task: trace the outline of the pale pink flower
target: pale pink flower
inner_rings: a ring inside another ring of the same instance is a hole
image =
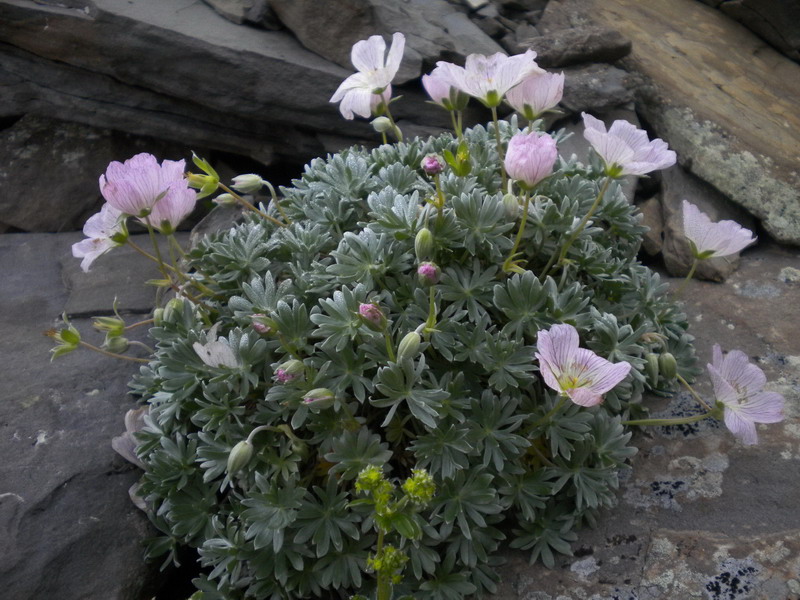
[[[121,246],[126,235],[124,225],[125,217],[121,211],[107,203],[102,206],[101,211],[88,218],[83,228],[83,232],[88,238],[72,245],[72,255],[77,258],[82,258],[81,267],[84,272],[88,272],[91,265],[98,257],[115,247]]]
[[[347,119],[353,119],[355,114],[368,119],[382,102],[387,103],[391,97],[391,82],[399,69],[405,45],[405,36],[401,33],[395,33],[387,56],[386,53],[386,44],[383,38],[377,35],[355,43],[351,52],[351,60],[358,72],[345,79],[331,98],[330,102],[340,102],[339,111]]]
[[[535,132],[529,134],[519,133],[513,136],[509,142],[504,164],[509,177],[519,182],[521,186],[530,189],[552,173],[557,156],[557,146],[555,140],[548,135]]]
[[[586,113],[582,113],[585,128],[584,136],[604,162],[607,174],[613,177],[620,177],[626,175],[641,175],[671,166],[676,162],[676,153],[668,149],[667,143],[660,139],[649,140],[646,132],[623,120],[616,120],[606,132],[605,123]]]
[[[557,106],[562,99],[565,76],[562,72],[558,74],[543,72],[531,75],[509,91],[506,95],[506,102],[520,114],[530,121],[538,119],[541,115]]]
[[[184,181],[185,162],[164,160],[161,166],[152,154],[140,153],[122,163],[114,161],[108,165],[105,175],[101,175],[99,181],[101,193],[107,202],[123,213],[138,217],[144,217],[150,214],[154,207],[167,193],[172,185]]]
[[[500,53],[489,56],[474,54],[468,55],[464,68],[441,60],[437,65],[441,78],[454,87],[477,99],[485,105],[491,108],[499,105],[508,91],[532,74],[545,72],[535,63],[536,52],[529,50],[523,54],[510,56]]]
[[[556,324],[546,331],[542,330],[538,333],[536,357],[540,364],[540,370],[548,387],[568,397],[575,403],[582,406],[595,406],[603,401],[602,395],[612,389],[628,375],[631,366],[628,362],[612,363],[587,349],[579,348],[579,336],[577,330],[569,324]]]
[[[423,286],[432,286],[437,284],[441,277],[441,269],[434,262],[423,262],[418,266],[417,273],[418,279]]]
[[[430,74],[422,76],[421,80],[424,88],[433,102],[443,107],[448,110],[464,110],[468,101],[468,96],[459,89],[452,85],[444,70],[440,67],[436,67]]]
[[[359,314],[365,325],[376,331],[383,331],[387,324],[387,318],[379,306],[373,303],[361,303],[359,306]]]
[[[148,218],[153,227],[166,234],[174,232],[178,225],[194,210],[197,199],[197,192],[188,187],[188,181],[182,177],[181,179],[171,183],[165,195],[155,203]]]
[[[756,444],[758,440],[755,423],[774,423],[783,421],[784,397],[776,392],[761,391],[767,381],[764,372],[757,366],[749,363],[747,356],[739,350],[733,350],[723,357],[720,346],[715,344],[712,351],[712,364],[707,365],[712,381],[717,402],[724,405],[724,421],[729,430],[746,445]]]
[[[702,259],[727,256],[738,252],[756,241],[751,231],[731,220],[724,220],[715,223],[695,206],[683,199],[683,224],[684,234],[690,244],[692,252],[695,258]]]
[[[439,174],[444,170],[445,164],[442,158],[436,154],[429,154],[424,157],[421,162],[421,166],[423,170],[427,175],[432,176]]]

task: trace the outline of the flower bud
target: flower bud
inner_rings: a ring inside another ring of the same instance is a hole
[[[264,183],[263,179],[259,176],[255,174],[244,174],[236,176],[232,180],[232,188],[239,192],[249,194],[254,194],[260,191]]]
[[[443,171],[445,164],[443,159],[438,154],[430,154],[425,156],[421,162],[421,166],[423,170],[427,175],[432,176],[437,175]]]
[[[215,204],[220,205],[231,205],[236,204],[236,200],[232,194],[228,193],[222,193],[212,200]]]
[[[230,452],[227,463],[227,472],[230,477],[244,468],[249,462],[252,457],[254,450],[253,444],[247,440],[243,440],[235,445]]]
[[[168,301],[164,309],[163,316],[164,321],[172,323],[181,316],[183,312],[184,300],[180,298],[173,298]]]
[[[423,262],[418,267],[417,272],[418,280],[421,285],[428,287],[435,285],[439,282],[441,275],[441,270],[435,263],[429,262]]]
[[[416,235],[414,244],[416,257],[421,261],[427,260],[432,257],[433,247],[433,236],[431,232],[427,227],[423,227]]]
[[[371,121],[371,124],[374,130],[379,133],[387,133],[393,130],[393,126],[390,119],[384,116],[380,116]]]
[[[659,355],[659,365],[662,375],[668,380],[674,379],[677,375],[677,362],[673,354],[666,352]]]
[[[81,342],[81,336],[78,330],[73,326],[69,324],[68,328],[59,330],[54,338],[65,345],[76,346]]]
[[[519,217],[520,209],[519,201],[516,195],[509,193],[504,195],[502,200],[506,213],[510,219],[515,220]]]
[[[108,333],[103,345],[103,349],[104,349],[115,354],[121,354],[128,350],[129,342],[126,338],[119,336],[112,336]]]
[[[400,363],[406,360],[413,360],[418,353],[421,342],[421,335],[415,331],[412,331],[405,335],[398,346],[397,355],[397,362]]]
[[[153,312],[153,323],[155,327],[159,327],[163,324],[164,320],[164,308],[156,308]]]
[[[333,406],[335,397],[334,393],[328,388],[315,388],[306,393],[303,398],[304,404],[310,408],[320,410],[332,407]]]
[[[123,320],[117,317],[96,317],[93,322],[93,326],[96,330],[107,332],[107,335],[111,337],[121,336],[125,329],[125,324]]]
[[[387,323],[387,318],[379,306],[373,303],[361,303],[359,307],[359,314],[364,324],[372,330],[380,332],[385,330]]]
[[[550,135],[533,132],[528,134],[520,133],[513,136],[509,142],[504,164],[509,177],[517,181],[520,187],[530,190],[544,179],[552,174],[554,165],[558,155],[556,143]]]
[[[256,332],[263,335],[268,335],[277,332],[277,325],[274,320],[263,314],[258,313],[251,315],[251,325]]]
[[[280,364],[275,371],[274,377],[279,383],[284,384],[299,379],[304,375],[305,369],[305,365],[300,360],[292,359]]]
[[[658,356],[654,353],[648,353],[645,357],[645,371],[649,381],[652,386],[656,386],[658,381],[659,373],[659,363]]]
[[[435,484],[431,475],[424,469],[413,469],[411,477],[402,484],[402,488],[406,495],[415,503],[424,505],[429,503],[432,499],[435,492]]]

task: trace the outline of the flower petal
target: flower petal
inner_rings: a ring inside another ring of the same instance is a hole
[[[358,71],[365,72],[376,70],[384,67],[386,44],[382,36],[378,35],[374,35],[365,40],[358,41],[353,46],[351,52],[351,62]]]

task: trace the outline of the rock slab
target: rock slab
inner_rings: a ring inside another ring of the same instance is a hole
[[[139,477],[139,472],[111,450],[110,439],[124,430],[124,413],[136,404],[127,394],[127,383],[138,365],[80,350],[49,363],[49,350],[54,344],[41,333],[54,326],[71,293],[62,281],[60,258],[72,261],[70,245],[81,238],[80,233],[63,234],[9,234],[0,236],[0,268],[5,276],[0,291],[0,353],[3,357],[3,376],[0,380],[0,452],[4,458],[0,476],[0,573],[4,599],[25,600],[56,598],[63,600],[143,600],[151,597],[158,566],[144,563],[142,540],[153,533],[146,516],[132,505],[127,490]],[[72,323],[91,337],[91,320],[75,318]],[[116,295],[126,297],[126,286],[117,281]],[[141,261],[131,256],[124,268]],[[109,309],[98,302],[94,308],[97,312]]]
[[[800,115],[796,101],[800,94],[800,66],[766,45],[754,35],[712,8],[694,0],[643,3],[636,0],[588,0],[578,8],[606,26],[614,27],[633,42],[632,54],[623,61],[626,66],[646,76],[653,83],[649,93],[643,95],[639,108],[658,136],[668,141],[685,167],[761,220],[766,230],[778,241],[800,245]]]

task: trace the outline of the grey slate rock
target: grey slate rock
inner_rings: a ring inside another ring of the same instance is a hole
[[[522,38],[518,33],[519,41],[523,47],[529,47],[537,51],[537,62],[541,67],[548,68],[564,67],[582,63],[597,62],[612,63],[628,55],[631,50],[631,42],[614,29],[593,26],[567,29],[539,36],[531,35]]]
[[[160,160],[167,159],[176,160],[191,157],[189,149],[150,138],[141,138],[113,131],[45,117],[26,115],[12,126],[0,132],[0,185],[4,191],[0,199],[0,221],[27,232],[50,232],[80,230],[90,215],[98,211],[103,201],[99,193],[98,179],[112,160],[123,161],[140,152],[153,152]]]
[[[491,54],[500,51],[500,47],[462,12],[443,0],[410,0],[401,3],[393,0],[340,0],[329,2],[319,2],[315,0],[272,0],[271,6],[287,28],[293,32],[304,46],[347,69],[352,69],[350,54],[353,43],[373,35],[382,35],[388,40],[393,33],[400,32],[406,36],[406,52],[395,82],[399,84],[415,79],[432,67],[437,60],[456,60],[472,53]]]
[[[4,433],[0,437],[0,448],[3,458],[0,492],[0,571],[4,599],[25,600],[56,598],[63,600],[142,600],[153,597],[158,566],[145,564],[141,541],[154,533],[145,515],[131,504],[127,491],[141,473],[111,450],[111,439],[122,431],[124,413],[136,404],[126,393],[127,383],[138,365],[79,350],[50,363],[48,354],[53,342],[41,333],[54,325],[69,294],[62,282],[58,257],[67,255],[78,234],[65,234],[11,234],[0,236],[0,267],[5,281],[0,290],[0,353],[3,357],[3,376],[0,380],[0,421]],[[72,322],[94,342],[89,320],[76,319]]]
[[[639,84],[638,78],[634,75],[621,69],[606,64],[592,64],[587,66],[569,67],[562,69],[565,75],[564,94],[560,105],[572,113],[578,113],[591,110],[601,112],[609,111],[632,102],[635,97],[635,91]]]
[[[800,2],[789,0],[724,0],[717,6],[720,10],[752,31],[795,61],[800,61]]]

